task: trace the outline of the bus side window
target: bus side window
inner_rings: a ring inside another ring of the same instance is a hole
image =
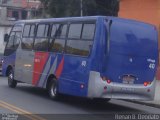
[[[7,48],[12,49],[10,48],[17,49],[18,46],[20,41],[21,35],[22,32],[20,31],[12,31],[10,35],[9,40],[7,44]],[[12,29],[15,30],[15,29],[16,28]]]
[[[54,24],[52,25],[51,36],[53,38],[55,38],[58,32],[59,24]],[[51,38],[51,40],[52,40],[52,39]]]
[[[18,48],[20,42],[21,36],[21,32],[16,32],[16,34],[14,40],[14,47],[17,48]]]
[[[48,43],[49,35],[48,37],[49,29],[49,24],[39,24],[37,30],[37,32],[34,44],[34,50],[39,51],[48,51]]]
[[[9,49],[13,49],[14,48],[14,44],[15,32],[11,32],[7,45],[8,50]]]
[[[59,25],[57,24],[52,26],[51,37],[52,37],[50,41],[51,41],[50,51],[53,52],[63,53],[65,45],[65,41],[67,30],[67,24],[61,24]]]
[[[29,35],[31,25],[25,25],[23,35],[23,37],[28,37]]]
[[[15,25],[12,29],[11,34],[10,32],[9,40],[8,40],[4,54],[5,55],[7,56],[11,54],[16,51],[19,45],[21,37],[22,31],[22,27],[19,25]]]
[[[79,55],[84,56],[88,56],[92,47],[94,34],[95,28],[95,24],[89,23],[83,23],[85,24],[79,23],[75,23],[77,24],[72,24],[70,25],[68,37],[67,42],[66,50],[68,54]]]
[[[33,25],[32,25],[30,29],[30,37],[34,37],[35,35],[35,27],[37,26]]]
[[[68,38],[75,39],[80,39],[82,30],[82,23],[73,23],[75,24],[70,24],[68,36]]]
[[[22,45],[22,49],[27,50],[32,50],[33,44],[35,33],[35,27],[37,27],[33,24],[29,24],[25,25],[23,33],[23,37],[21,47]]]
[[[57,37],[61,38],[65,38],[66,37],[67,29],[67,24],[61,24],[58,29]]]
[[[84,24],[82,35],[82,39],[94,40],[93,39],[95,31],[95,24]]]

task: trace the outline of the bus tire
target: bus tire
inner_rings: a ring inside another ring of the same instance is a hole
[[[50,82],[49,81],[48,91],[49,97],[54,100],[57,100],[58,96],[59,96],[58,91],[58,85],[55,78],[52,78]]]
[[[14,74],[12,69],[10,69],[8,73],[8,86],[11,88],[15,88],[17,86],[17,82],[18,81],[14,80]]]

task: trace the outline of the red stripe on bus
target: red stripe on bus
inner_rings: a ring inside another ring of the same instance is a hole
[[[35,53],[34,64],[34,70],[32,84],[35,85],[37,84],[43,72],[45,66],[48,59],[49,55],[48,53],[37,52]]]
[[[63,57],[55,73],[55,74],[57,78],[57,80],[60,76],[62,72],[64,64],[64,57]]]

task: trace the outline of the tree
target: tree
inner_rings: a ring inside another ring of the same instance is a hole
[[[44,7],[44,11],[42,12],[50,13],[48,14],[52,17],[59,17],[76,16],[80,16],[81,10],[81,0],[41,0],[42,3]],[[82,0],[83,2],[83,15],[86,16],[102,15],[109,16],[109,15],[113,16],[117,16],[119,7],[119,3],[118,0]]]
[[[119,15],[118,14],[119,8],[119,0],[95,0],[97,5],[98,13],[102,15],[115,16]]]
[[[45,17],[48,9],[48,5],[50,1],[51,0],[40,0],[42,4],[43,8],[42,12],[42,16]]]

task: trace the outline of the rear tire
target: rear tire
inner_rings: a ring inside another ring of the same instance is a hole
[[[49,82],[48,91],[48,93],[51,99],[56,100],[58,99],[59,95],[58,91],[58,87],[57,80],[55,78],[51,78],[53,79]]]
[[[10,69],[8,73],[8,86],[11,88],[15,88],[17,86],[17,82],[18,81],[14,80],[14,74],[12,69]]]

